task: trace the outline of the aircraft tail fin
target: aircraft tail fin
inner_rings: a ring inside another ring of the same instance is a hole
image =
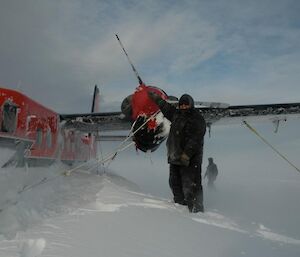
[[[100,101],[99,97],[100,99],[99,89],[97,85],[95,85],[94,89],[93,100],[91,109],[91,113],[99,112],[99,99]]]

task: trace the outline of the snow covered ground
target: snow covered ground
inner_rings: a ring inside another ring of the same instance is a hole
[[[103,175],[99,176],[79,173],[74,174],[67,178],[69,186],[73,188],[72,192],[64,185],[62,191],[55,193],[61,195],[60,199],[56,199],[53,194],[39,211],[28,210],[26,206],[17,206],[13,208],[24,208],[28,211],[18,211],[18,213],[29,212],[32,220],[25,220],[32,225],[23,232],[19,232],[15,238],[11,240],[3,239],[0,243],[0,256],[20,256],[24,257],[43,256],[196,256],[299,256],[300,250],[300,239],[273,230],[255,222],[248,224],[239,219],[226,216],[219,210],[212,209],[203,214],[190,214],[184,207],[175,205],[167,199],[154,197],[137,190],[136,185],[116,175]],[[39,217],[33,226],[33,216]],[[16,226],[16,221],[11,221],[12,225]],[[48,213],[55,210],[55,214]],[[38,192],[45,191],[40,188]],[[57,188],[56,184],[51,188]],[[11,210],[11,214],[16,213]]]
[[[257,146],[251,135],[247,138],[243,135],[248,150],[232,153],[233,146],[224,142],[215,149],[213,141],[206,140],[206,152],[203,164],[204,170],[207,164],[205,158],[213,152],[220,171],[215,190],[209,190],[204,182],[205,203],[206,213],[190,214],[185,207],[172,204],[170,191],[167,184],[168,176],[164,145],[152,155],[136,154],[134,149],[120,154],[107,168],[100,167],[98,176],[95,170],[88,171],[88,165],[68,176],[60,175],[69,168],[59,163],[47,168],[9,168],[0,170],[0,257],[70,256],[74,257],[97,256],[117,257],[124,256],[167,256],[190,257],[201,256],[224,257],[247,256],[280,257],[284,256],[295,257],[300,256],[300,199],[300,176],[283,162],[276,159],[273,153],[268,154],[266,148]],[[289,156],[294,159],[299,153],[299,140],[294,140],[294,144],[288,143]],[[108,153],[114,146],[108,143],[101,146]],[[239,137],[238,131],[230,131],[235,137]],[[10,152],[3,152],[2,157],[9,156]],[[287,142],[279,143],[283,149]],[[222,151],[226,145],[228,152]],[[236,158],[233,162],[232,155]]]

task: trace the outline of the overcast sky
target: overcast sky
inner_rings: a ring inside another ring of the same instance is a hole
[[[226,102],[232,104],[245,104],[287,102],[299,102],[300,94],[300,2],[296,0],[253,0],[249,1],[229,0],[191,0],[171,1],[149,0],[140,1],[82,0],[0,0],[0,87],[20,89],[28,95],[60,113],[73,112],[86,112],[90,109],[93,87],[96,83],[102,88],[102,110],[119,110],[120,101],[133,92],[138,83],[115,37],[115,32],[119,35],[133,62],[145,83],[163,88],[168,94],[178,96],[186,92],[194,96],[197,100]]]

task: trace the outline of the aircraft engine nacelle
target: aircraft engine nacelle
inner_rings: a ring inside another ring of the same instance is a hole
[[[148,86],[141,84],[136,90],[133,94],[125,98],[122,103],[121,108],[124,115],[133,122],[133,132],[135,132],[133,139],[138,149],[144,152],[150,151],[152,152],[156,150],[159,146],[166,138],[169,131],[170,123],[163,115],[159,110],[159,108],[148,96],[148,92],[151,91],[156,93],[162,97],[163,99],[167,99],[168,97],[165,92],[160,89],[156,87]],[[153,118],[150,117],[157,113]]]

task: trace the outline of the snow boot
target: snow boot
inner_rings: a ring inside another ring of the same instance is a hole
[[[185,199],[175,199],[174,197],[174,202],[181,205],[187,205],[187,203]]]
[[[204,210],[204,206],[201,204],[194,204],[192,209],[191,212],[194,213],[202,212],[203,214]]]

